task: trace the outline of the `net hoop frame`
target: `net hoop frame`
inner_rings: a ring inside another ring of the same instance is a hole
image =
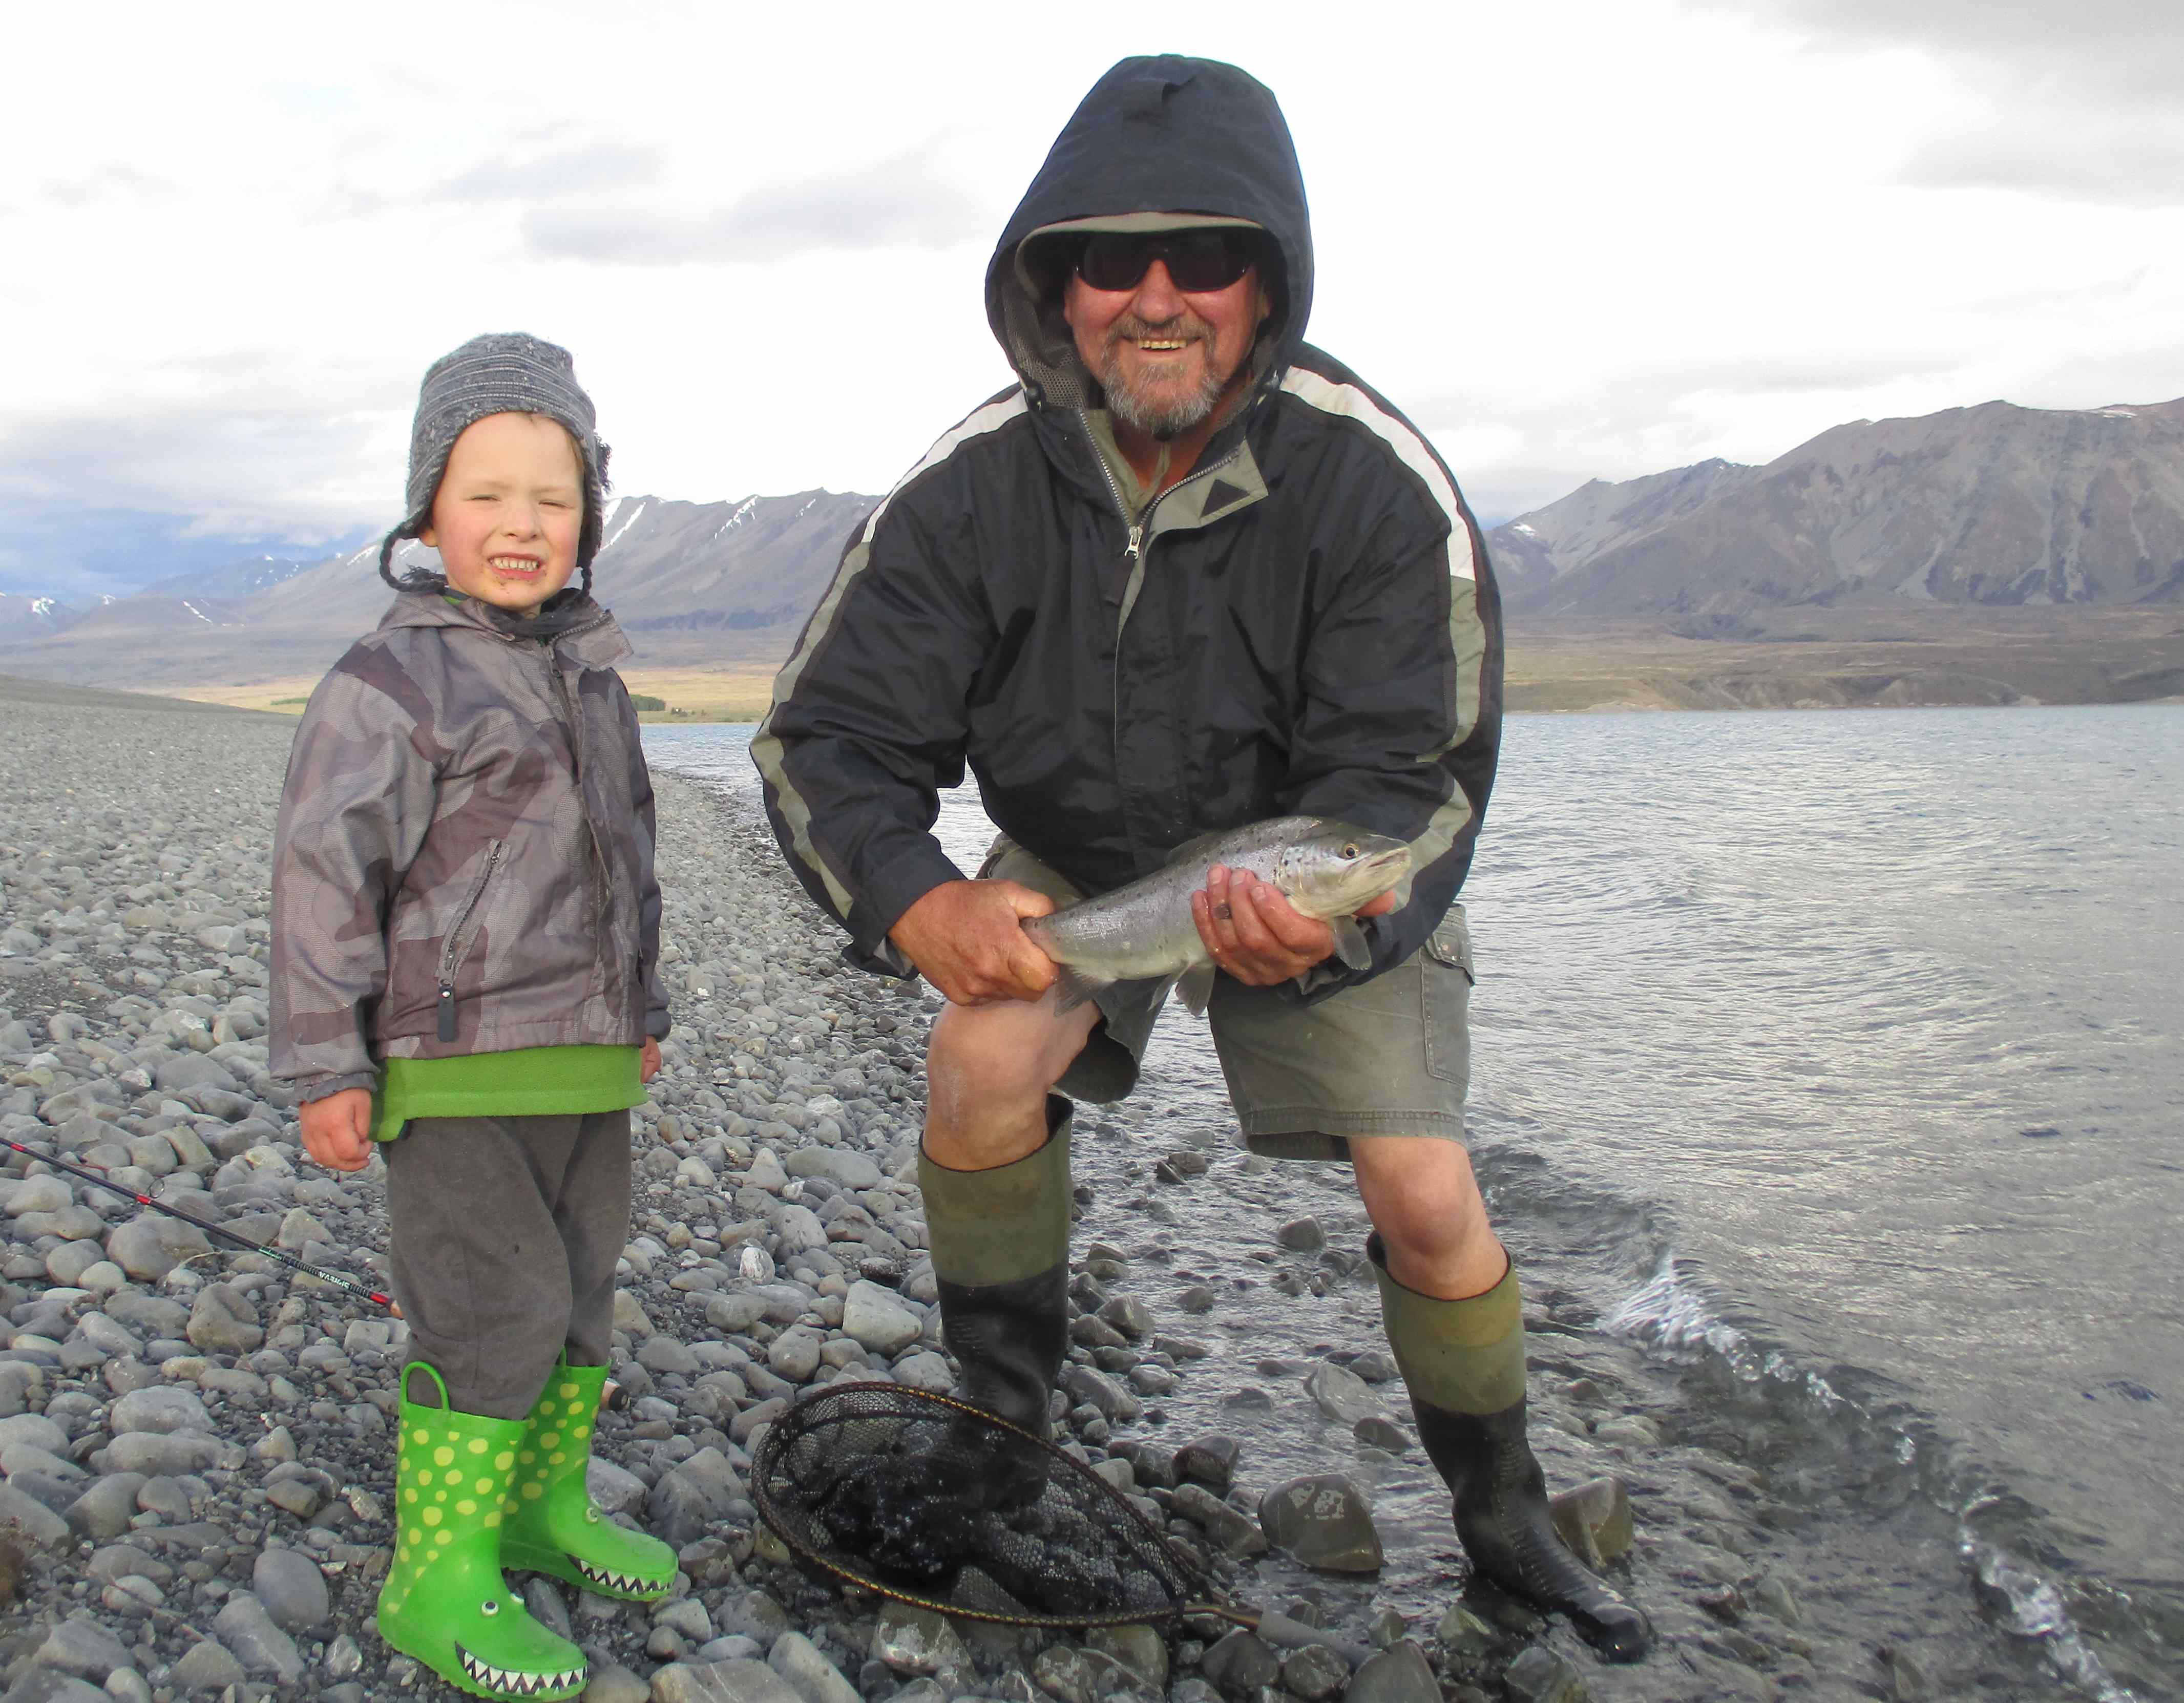
[[[754,1457],[749,1482],[752,1500],[765,1523],[797,1557],[836,1578],[876,1594],[953,1618],[1004,1625],[1064,1629],[1134,1624],[1162,1625],[1193,1614],[1210,1614],[1243,1623],[1239,1611],[1213,1597],[1202,1569],[1177,1552],[1169,1538],[1108,1480],[1050,1441],[982,1406],[956,1397],[879,1381],[831,1383],[803,1399],[811,1402],[835,1395],[862,1394],[900,1404],[907,1418],[958,1416],[1032,1444],[1046,1457],[1092,1483],[1100,1500],[1134,1522],[1139,1533],[1194,1586],[1199,1594],[1161,1610],[1135,1609],[1063,1615],[1028,1610],[1014,1614],[944,1601],[870,1576],[807,1544],[776,1501],[770,1482],[780,1463],[794,1406],[771,1427]]]

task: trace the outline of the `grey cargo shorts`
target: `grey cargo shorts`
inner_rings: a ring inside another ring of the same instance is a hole
[[[1274,1158],[1344,1161],[1351,1136],[1417,1136],[1462,1141],[1469,1059],[1468,1004],[1475,974],[1463,907],[1456,904],[1419,954],[1369,982],[1301,1008],[1279,993],[1217,975],[1206,1016],[1245,1144],[1251,1151]],[[1166,999],[1149,982],[1117,983],[1096,996],[1103,1020],[1056,1088],[1072,1098],[1100,1104],[1119,1101],[1133,1091],[1150,1032]],[[1084,897],[1065,877],[1003,835],[996,838],[978,876],[1013,880],[1064,904]]]

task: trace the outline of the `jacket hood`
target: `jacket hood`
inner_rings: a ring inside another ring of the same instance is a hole
[[[1242,70],[1220,61],[1159,55],[1123,59],[1099,80],[1066,125],[1010,220],[990,260],[985,281],[989,320],[997,338],[1034,398],[1073,409],[1092,399],[1097,389],[1078,359],[1056,292],[1043,287],[1026,240],[1056,225],[1151,214],[1210,215],[1213,220],[1243,220],[1265,230],[1279,256],[1279,275],[1268,278],[1275,309],[1261,330],[1251,359],[1261,386],[1288,367],[1302,342],[1312,294],[1312,261],[1308,211],[1301,172],[1287,125],[1272,92]]]
[[[468,628],[510,640],[535,639],[552,643],[582,665],[595,667],[610,666],[634,652],[610,612],[588,594],[565,589],[532,617],[521,616],[467,597],[451,597],[441,581],[425,587],[406,590],[398,595],[379,623],[379,632],[403,628]]]

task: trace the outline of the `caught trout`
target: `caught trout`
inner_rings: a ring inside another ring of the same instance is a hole
[[[1071,1010],[1116,982],[1154,978],[1172,984],[1190,1010],[1202,1015],[1212,992],[1215,967],[1194,921],[1190,901],[1215,864],[1253,873],[1278,890],[1299,913],[1329,923],[1341,961],[1353,968],[1368,967],[1370,952],[1353,913],[1407,879],[1412,854],[1406,843],[1328,819],[1290,815],[1193,840],[1178,849],[1164,869],[1104,895],[1022,922],[1024,931],[1058,966],[1061,1009]]]

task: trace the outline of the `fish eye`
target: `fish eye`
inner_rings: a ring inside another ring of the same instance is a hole
[[[1360,848],[1353,842],[1345,843],[1341,848],[1340,855],[1346,859],[1354,859],[1360,855]]]

